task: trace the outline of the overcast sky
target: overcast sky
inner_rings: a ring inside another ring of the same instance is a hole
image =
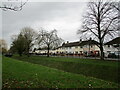
[[[77,41],[79,40],[79,36],[76,33],[77,31],[80,27],[82,22],[82,18],[83,14],[86,10],[86,6],[87,2],[28,2],[24,7],[22,11],[15,12],[13,11],[3,11],[2,14],[2,36],[7,42],[9,46],[11,42],[11,36],[19,33],[22,28],[28,26],[29,26],[36,30],[37,31],[39,31],[40,27],[42,27],[47,30],[49,31],[55,29],[59,30],[58,31],[58,36],[62,38],[63,40],[72,42],[73,41]]]

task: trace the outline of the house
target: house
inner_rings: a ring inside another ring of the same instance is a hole
[[[93,40],[88,40],[84,41],[80,40],[81,41],[73,42],[69,43],[67,40],[67,43],[63,43],[62,46],[61,46],[56,49],[56,53],[59,54],[63,54],[67,55],[65,54],[74,55],[81,55],[81,56],[83,55],[87,55],[92,53],[95,54],[99,54],[99,50],[100,52],[98,45],[97,47],[98,42]]]
[[[100,54],[100,50],[98,46],[98,42],[94,40],[91,40],[91,39],[83,41],[80,39],[80,41],[74,42],[68,42],[68,41],[65,43],[64,43],[60,46],[55,49],[50,49],[49,51],[50,55],[56,55],[67,56],[65,55],[69,56],[67,55],[78,56],[99,56]],[[104,44],[103,48],[104,50],[105,57],[108,57],[108,54],[112,52],[117,52],[119,51],[120,53],[120,37],[118,37]],[[46,55],[47,53],[47,48],[45,47],[41,49],[42,48],[40,48],[36,50],[35,49],[35,53],[42,55]]]
[[[47,52],[47,48],[45,47],[41,48],[39,48],[35,50],[35,53],[39,55],[45,55]]]
[[[110,52],[111,53],[120,52],[120,37],[118,37],[104,44],[104,51],[106,58]]]
[[[47,47],[42,47],[44,48],[39,48],[34,51],[35,54],[40,55],[47,55],[48,51]],[[50,49],[49,52],[50,55],[55,54],[55,52],[56,54],[55,49]]]

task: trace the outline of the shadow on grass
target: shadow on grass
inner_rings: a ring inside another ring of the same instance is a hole
[[[45,66],[54,68],[68,72],[79,74],[82,74],[86,76],[89,76],[102,79],[105,80],[117,83],[120,83],[119,80],[120,76],[120,72],[118,71],[118,67],[107,66],[103,65],[94,64],[84,63],[71,62],[57,61],[53,60],[49,60],[49,58],[43,57],[27,57],[23,56],[23,57],[16,56],[12,57],[19,60],[25,61],[36,64],[39,64]],[[58,58],[56,57],[56,59],[60,59]]]

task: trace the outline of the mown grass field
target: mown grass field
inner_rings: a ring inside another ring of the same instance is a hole
[[[117,70],[118,66],[118,63],[116,62],[97,61],[101,64],[99,65],[96,60],[84,60],[69,58],[64,58],[52,57],[48,58],[46,57],[42,57],[34,56],[30,57],[22,56],[24,57],[15,56],[12,58],[3,57],[3,78],[2,76],[3,82],[3,88],[44,88],[118,88],[118,83],[112,79],[104,80],[106,79],[96,78],[92,75],[94,74],[86,74],[89,72],[89,68],[92,69],[94,69],[90,72],[96,71],[93,73],[98,75],[98,74],[97,70],[93,70],[96,68],[92,67],[93,66],[95,65],[97,69],[103,69],[103,71],[107,68],[104,67],[106,67],[110,68],[105,71],[109,71],[109,72],[108,76],[114,77],[114,73],[119,73],[114,69],[116,68]],[[105,66],[103,67],[105,68],[100,68],[100,66]],[[118,77],[117,77],[113,79],[117,80],[115,79],[117,78],[118,80]],[[110,74],[109,76],[110,72],[111,71],[111,76]],[[102,72],[100,73],[104,73],[105,72]],[[87,66],[86,68],[84,67]],[[86,72],[84,73],[81,72]],[[23,61],[20,61],[21,60]],[[91,67],[93,68],[90,68]],[[88,70],[85,70],[86,69]],[[82,70],[84,71],[81,71]]]
[[[20,60],[29,62],[45,66],[54,68],[68,72],[72,73],[81,74],[86,75],[84,76],[89,76],[98,78],[109,81],[119,83],[118,78],[120,78],[120,72],[118,71],[120,68],[119,66],[120,62],[112,61],[105,61],[97,60],[83,59],[75,58],[55,57],[51,57],[47,58],[49,57],[35,56],[29,57],[25,56],[21,57],[17,56],[12,57]]]

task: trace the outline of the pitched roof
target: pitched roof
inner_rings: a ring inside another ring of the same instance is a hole
[[[80,42],[70,42],[72,43],[67,43],[62,45],[62,47],[66,47],[79,46],[80,44]]]
[[[62,47],[63,46],[60,46],[56,48],[54,49],[58,49]]]
[[[120,44],[120,37],[118,37],[114,39],[104,44],[106,45],[119,44]]]
[[[99,43],[98,42],[93,40],[85,40],[87,41],[83,41],[79,42],[81,41],[68,43],[62,45],[62,47],[69,47],[78,46],[82,46],[92,44],[92,45],[95,44],[95,45]]]
[[[93,40],[88,40],[86,41],[82,41],[80,44],[80,46],[89,45],[89,44],[92,45],[97,45],[99,43],[97,41]]]

